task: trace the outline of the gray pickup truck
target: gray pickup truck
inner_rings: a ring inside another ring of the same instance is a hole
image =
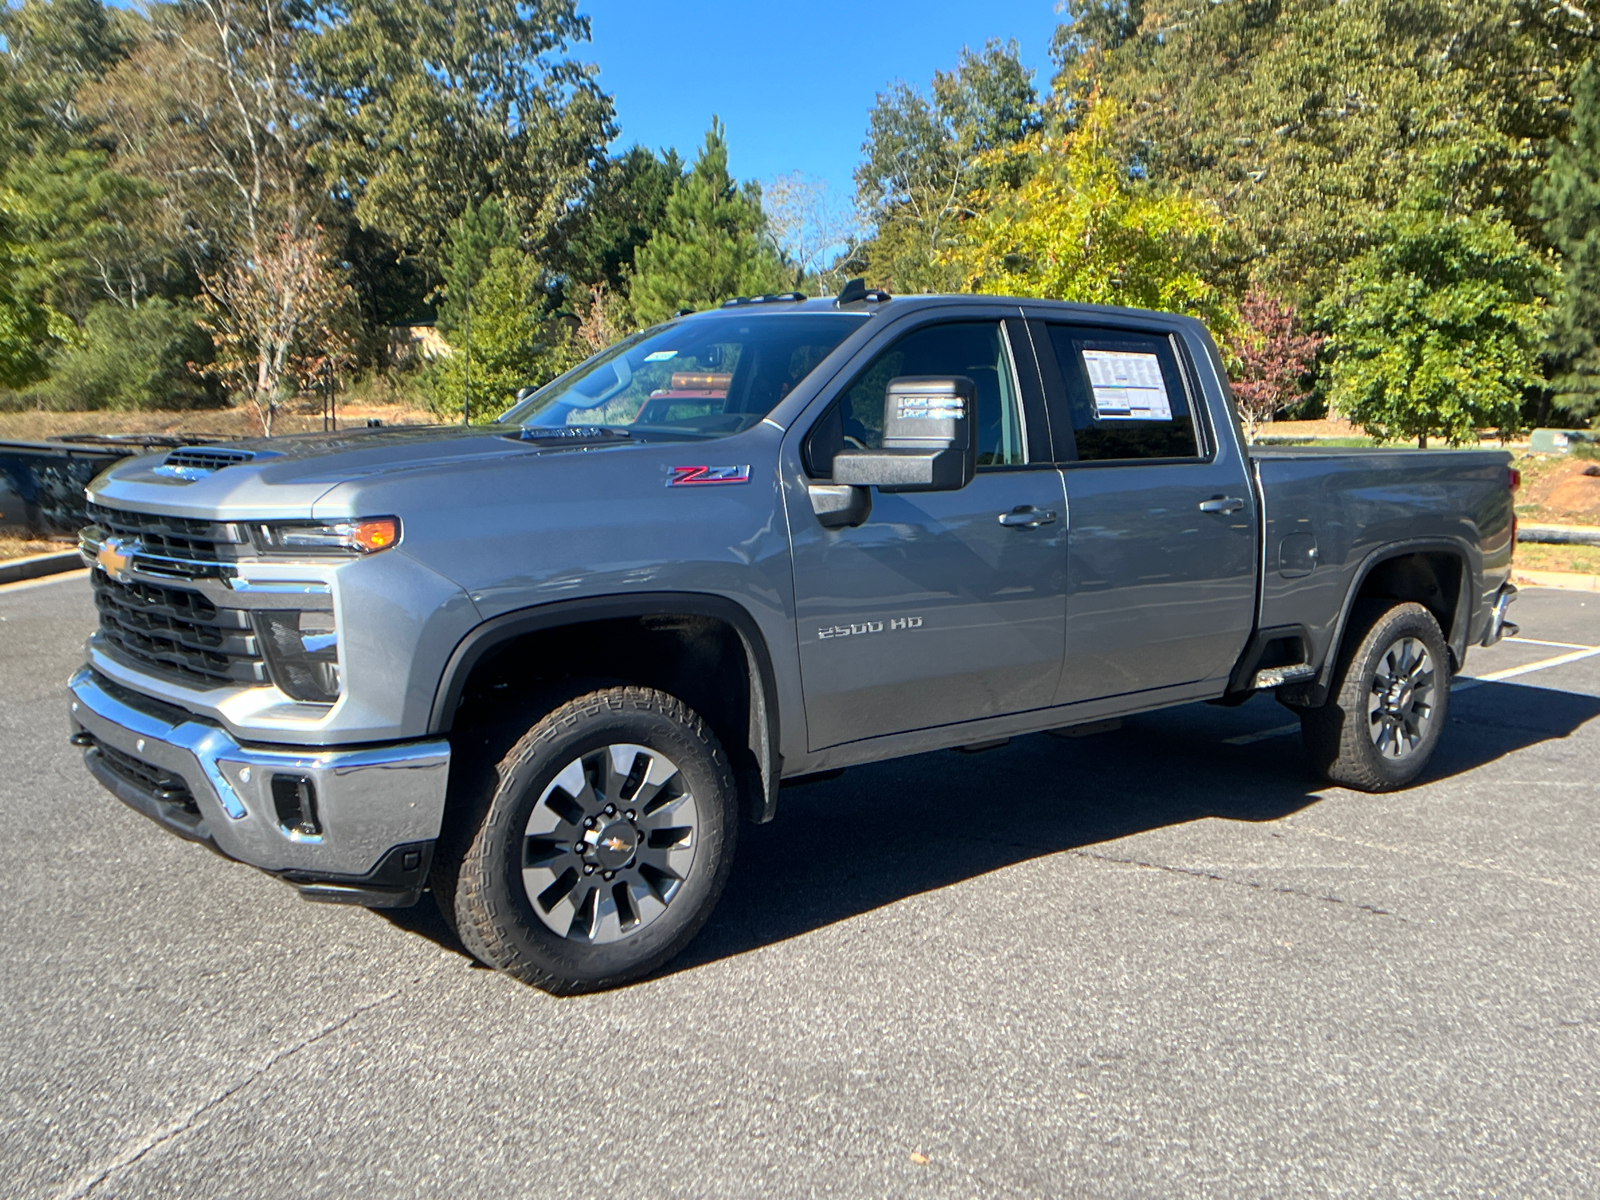
[[[1197,321],[1158,313],[966,296],[896,298],[854,287],[836,300],[758,296],[650,328],[597,355],[485,426],[380,429],[178,449],[121,463],[93,481],[83,545],[100,620],[70,686],[71,734],[103,786],[171,831],[278,876],[314,899],[378,906],[415,904],[428,889],[466,947],[484,963],[557,993],[613,986],[652,971],[682,948],[706,920],[728,876],[741,820],[773,820],[784,781],[896,756],[983,744],[1198,701],[1235,703],[1268,689],[1301,717],[1311,766],[1329,780],[1369,791],[1405,786],[1423,770],[1444,729],[1452,672],[1507,630],[1515,477],[1505,452],[1247,450],[1215,346]]]

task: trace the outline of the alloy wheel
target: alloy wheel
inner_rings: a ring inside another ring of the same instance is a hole
[[[521,875],[528,899],[540,920],[557,935],[586,944],[608,944],[636,934],[664,914],[692,870],[699,831],[699,811],[694,796],[677,765],[660,752],[636,744],[612,744],[587,752],[568,763],[542,793],[526,824]]]
[[[1434,661],[1425,644],[1417,637],[1405,636],[1395,641],[1380,658],[1375,671],[1368,700],[1369,733],[1380,754],[1391,759],[1402,759],[1413,753],[1422,742],[1433,719],[1435,708],[1436,673]]]

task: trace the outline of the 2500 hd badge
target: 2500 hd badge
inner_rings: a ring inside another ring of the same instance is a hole
[[[891,618],[887,624],[883,621],[871,621],[846,625],[837,625],[817,630],[819,639],[825,639],[858,636],[886,631],[894,631],[920,628],[923,624],[923,617],[916,617]]]

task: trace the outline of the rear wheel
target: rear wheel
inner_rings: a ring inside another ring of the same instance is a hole
[[[1421,605],[1407,602],[1390,607],[1373,606],[1358,612],[1355,628],[1366,630],[1343,656],[1328,702],[1317,708],[1301,710],[1303,738],[1313,767],[1330,781],[1367,792],[1381,792],[1407,786],[1426,768],[1442,734],[1447,717],[1450,689],[1450,656],[1435,616]]]
[[[680,951],[706,921],[727,880],[737,835],[737,793],[721,744],[698,716],[674,698],[648,688],[617,687],[598,690],[564,704],[535,724],[507,753],[480,799],[471,836],[436,878],[441,906],[450,906],[462,944],[482,962],[551,992],[568,993],[613,987],[648,974]]]

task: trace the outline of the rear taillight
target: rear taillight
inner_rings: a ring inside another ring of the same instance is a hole
[[[1514,492],[1520,489],[1522,478],[1520,470],[1511,466],[1508,470],[1508,486],[1510,491]]]

